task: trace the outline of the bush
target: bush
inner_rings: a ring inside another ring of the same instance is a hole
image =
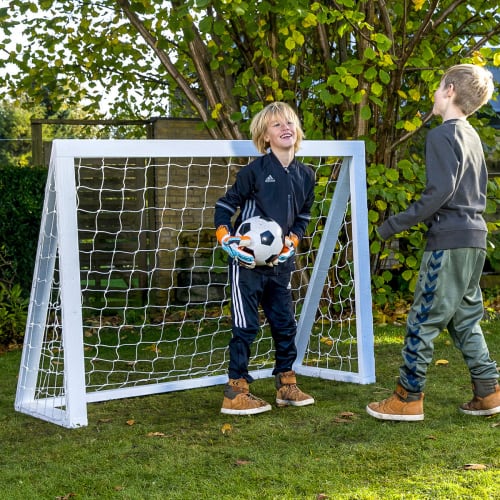
[[[0,206],[0,345],[8,345],[14,343],[22,343],[28,310],[30,292],[37,246],[47,170],[43,168],[13,167],[0,167],[0,198],[2,202]]]
[[[0,198],[2,202],[0,206],[0,281],[11,287],[15,283],[19,284],[24,294],[28,296],[30,291],[37,246],[40,221],[43,203],[45,185],[47,174],[46,168],[40,167],[0,167]]]
[[[21,344],[23,340],[28,310],[29,299],[23,296],[22,288],[17,284],[9,288],[8,286],[0,282],[0,345]]]

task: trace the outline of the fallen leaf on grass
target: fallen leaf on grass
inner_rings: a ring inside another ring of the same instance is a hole
[[[114,487],[114,490],[117,491],[122,491],[125,489],[123,488],[125,487],[121,486],[118,485]]]
[[[444,359],[440,359],[435,362],[436,367],[437,366],[447,366],[449,363],[449,361]]]
[[[325,494],[323,494],[321,493],[316,496],[316,500],[328,500],[329,498],[330,497]]]
[[[247,460],[238,459],[237,461],[236,459],[235,465],[240,466],[244,465],[248,465],[252,463],[251,461]]]
[[[142,350],[149,351],[151,351],[157,354],[161,353],[161,352],[160,348],[156,345],[153,345],[146,347]]]
[[[321,337],[320,340],[320,342],[326,345],[331,346],[334,344],[333,340],[327,337]]]
[[[435,440],[437,439],[436,436],[430,435],[426,437],[428,438],[426,439]]]
[[[487,465],[483,464],[465,464],[463,467],[464,470],[485,470],[487,469]]]
[[[349,418],[351,417],[355,417],[355,413],[346,411],[347,412],[342,412],[340,415],[343,417]]]
[[[126,424],[130,426],[133,426],[135,424],[135,420],[131,419],[130,419],[126,421]]]
[[[226,423],[222,425],[221,429],[221,433],[225,435],[231,433],[233,429],[231,425],[231,424]]]
[[[496,423],[491,424],[491,427],[500,427],[500,422],[496,422]]]
[[[151,432],[147,433],[147,437],[165,437],[166,435],[166,434],[161,432],[155,431],[157,432]]]
[[[355,413],[346,411],[347,412],[343,412],[338,416],[334,418],[334,423],[350,423],[356,418],[356,414]]]
[[[68,493],[67,495],[61,496],[56,497],[56,500],[67,500],[73,497],[76,497],[76,494],[74,493]]]

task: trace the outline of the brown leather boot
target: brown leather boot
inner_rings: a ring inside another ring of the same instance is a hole
[[[369,404],[366,408],[367,413],[375,418],[383,420],[404,421],[419,421],[424,420],[423,403],[424,393],[410,393],[403,388],[399,383],[395,391],[392,396],[380,402],[374,402]]]
[[[286,372],[280,373],[275,376],[275,382],[277,391],[276,402],[277,406],[303,406],[313,404],[315,401],[313,397],[301,391],[296,384],[296,376],[294,371],[288,371]]]
[[[473,380],[472,385],[474,396],[472,400],[467,403],[462,404],[459,409],[464,414],[476,416],[486,416],[500,413],[500,387],[496,380],[486,380],[488,381]]]
[[[224,398],[221,410],[221,413],[225,414],[240,415],[249,415],[256,414],[268,411],[272,409],[270,404],[263,400],[256,397],[249,392],[249,383],[243,378],[238,379],[229,379],[229,380],[224,389]]]

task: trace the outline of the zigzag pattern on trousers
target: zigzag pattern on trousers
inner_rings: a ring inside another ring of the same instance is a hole
[[[435,297],[435,293],[439,272],[442,266],[444,250],[440,250],[432,252],[428,265],[428,270],[424,278],[422,286],[422,293],[419,311],[415,314],[413,323],[408,322],[407,331],[406,346],[404,352],[404,359],[407,370],[407,376],[408,384],[417,391],[419,390],[419,380],[417,376],[417,353],[421,342],[420,335],[421,325],[427,321]]]

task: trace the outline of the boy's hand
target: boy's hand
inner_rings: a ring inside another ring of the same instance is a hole
[[[299,241],[298,237],[294,233],[290,233],[289,235],[285,237],[284,245],[280,254],[274,262],[277,264],[286,262],[290,258],[295,255],[296,251]]]
[[[220,226],[217,228],[216,235],[217,239],[224,251],[232,258],[238,261],[239,264],[249,269],[253,269],[255,266],[255,257],[249,253],[244,251],[243,247],[250,245],[251,239],[247,236],[232,236],[226,226]]]

